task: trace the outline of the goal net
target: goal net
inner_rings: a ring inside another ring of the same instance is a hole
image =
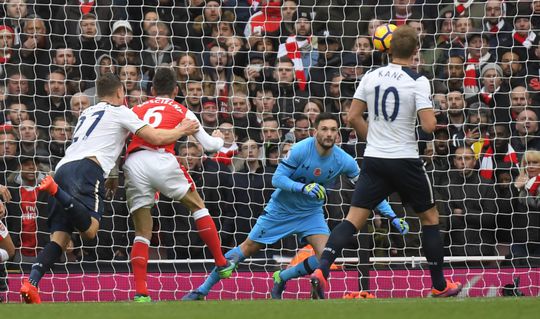
[[[17,302],[21,278],[27,276],[41,248],[49,241],[47,196],[35,190],[37,183],[56,166],[70,144],[75,125],[83,109],[98,102],[94,81],[107,72],[118,74],[126,89],[125,105],[132,107],[148,99],[156,67],[172,67],[178,75],[178,100],[195,113],[208,133],[218,128],[224,135],[225,145],[218,153],[206,153],[192,140],[177,143],[178,159],[189,171],[218,228],[225,251],[243,243],[273,193],[272,179],[276,166],[294,143],[312,135],[314,118],[321,112],[332,112],[339,118],[341,126],[337,144],[361,163],[365,145],[348,125],[347,117],[358,82],[367,71],[390,62],[389,54],[373,49],[373,31],[382,24],[409,25],[417,30],[420,46],[410,69],[429,79],[437,122],[435,134],[425,134],[418,125],[418,150],[430,178],[438,208],[446,259],[445,272],[465,284],[464,296],[494,296],[518,293],[512,286],[518,279],[521,293],[538,296],[540,292],[540,137],[538,117],[540,110],[540,1],[294,0],[5,0],[2,4],[0,30],[0,141],[1,180],[11,193],[3,220],[18,251],[13,259],[0,266],[0,296]],[[409,223],[410,233],[400,236],[389,220],[376,211],[333,266],[330,281],[330,298],[341,298],[349,292],[368,291],[379,297],[426,297],[431,290],[427,264],[422,254],[420,220],[397,193],[388,198],[396,215]],[[108,198],[97,239],[85,242],[75,233],[66,254],[40,285],[43,301],[103,301],[131,299],[135,289],[128,261],[135,231],[127,209],[123,175],[120,168],[120,186],[113,198]],[[148,287],[154,300],[178,299],[197,287],[213,268],[213,259],[196,232],[194,220],[184,206],[160,195],[158,204],[152,209],[154,226],[151,242]],[[218,284],[208,298],[217,299],[243,299],[270,298],[273,272],[296,264],[314,252],[295,236],[282,239],[241,263],[235,276]],[[331,229],[345,218],[355,186],[340,178],[328,191],[325,213]],[[301,278],[288,283],[284,298],[309,298],[309,279]],[[384,94],[386,114],[397,112],[399,102],[391,103],[390,95]]]

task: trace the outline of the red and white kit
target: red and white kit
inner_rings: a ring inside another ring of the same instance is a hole
[[[155,192],[157,191],[170,198],[177,200],[182,199],[189,190],[194,188],[191,178],[184,167],[179,164],[174,154],[174,143],[158,146],[146,142],[138,136],[134,136],[128,147],[124,170],[126,178],[126,190],[130,212],[142,207],[152,207],[155,202]],[[157,97],[132,108],[133,112],[146,123],[158,129],[171,129],[177,126],[186,118],[198,121],[194,113],[181,104],[169,98]],[[223,147],[223,140],[209,135],[201,126],[194,136],[204,149],[210,151],[215,151]]]

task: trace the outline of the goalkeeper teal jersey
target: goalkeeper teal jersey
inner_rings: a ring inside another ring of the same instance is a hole
[[[274,175],[272,182],[276,188],[265,210],[269,214],[289,214],[293,216],[300,216],[318,213],[322,213],[322,206],[325,201],[318,200],[295,190],[294,184],[299,183],[305,184],[318,183],[326,188],[332,186],[337,177],[344,175],[349,178],[356,178],[359,174],[359,169],[355,160],[348,154],[340,148],[334,145],[331,153],[324,157],[320,156],[316,149],[316,141],[313,136],[293,145],[287,156],[279,165]]]

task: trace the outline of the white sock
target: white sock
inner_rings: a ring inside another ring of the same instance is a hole
[[[8,252],[5,250],[0,248],[0,262],[4,262],[8,260],[9,258]]]

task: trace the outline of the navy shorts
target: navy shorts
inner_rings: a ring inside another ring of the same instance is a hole
[[[93,161],[88,159],[83,159],[63,164],[55,173],[54,179],[62,190],[70,195],[88,209],[88,213],[99,221],[103,215],[104,207],[103,200],[105,196],[104,179],[104,173],[101,167]],[[67,215],[69,212],[65,210],[61,203],[56,200],[53,196],[50,196],[48,203],[49,211],[48,224],[50,233],[57,231],[61,231],[69,233],[73,232],[75,228],[70,221]]]
[[[426,211],[435,205],[431,183],[420,159],[387,159],[381,158],[365,157],[362,163],[362,169],[358,180],[356,186],[351,204],[353,206],[362,208],[373,209],[384,199],[394,192],[398,192],[403,202],[410,204],[416,213],[421,213]]]

